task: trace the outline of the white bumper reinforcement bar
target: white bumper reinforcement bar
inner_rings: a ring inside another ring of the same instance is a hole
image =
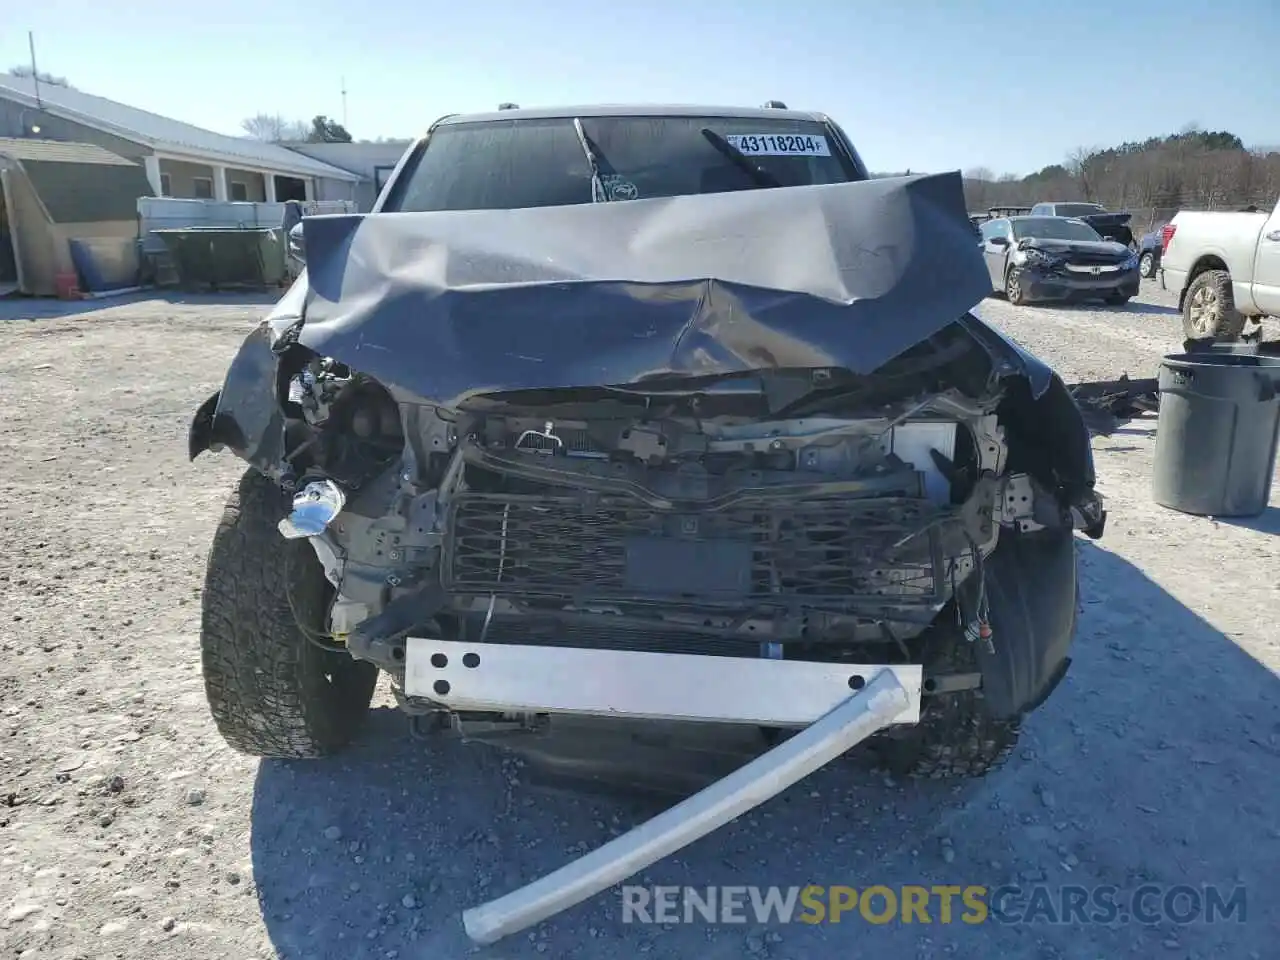
[[[860,689],[804,730],[720,780],[627,833],[523,888],[464,912],[463,921],[467,934],[475,941],[486,945],[523,929],[576,904],[629,877],[723,825],[779,793],[891,723],[911,707],[912,697],[893,670],[881,669]]]
[[[764,726],[795,727],[809,725],[883,674],[893,676],[906,697],[900,708],[887,718],[885,724],[915,724],[919,719],[922,672],[920,665],[873,665],[499,644],[483,644],[412,638],[407,639],[405,694],[434,701],[456,711],[479,711],[580,714],[670,720],[737,722]]]

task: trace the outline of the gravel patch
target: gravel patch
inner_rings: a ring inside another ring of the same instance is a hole
[[[455,958],[775,958],[921,958],[1270,957],[1280,914],[1267,893],[1280,888],[1280,758],[1280,636],[1269,616],[1279,596],[1280,510],[1248,524],[1184,517],[1153,505],[1148,490],[1155,423],[1141,420],[1094,444],[1112,522],[1100,544],[1081,542],[1084,611],[1073,669],[1056,694],[1028,723],[1021,748],[1007,768],[980,784],[899,783],[854,764],[835,764],[746,817],[647,871],[642,882],[661,884],[981,884],[1114,885],[1121,898],[1145,883],[1248,888],[1245,923],[869,924],[853,915],[834,925],[623,925],[618,896],[611,891],[495,948],[473,948],[460,928],[460,910],[540,876],[652,814],[638,802],[535,793],[517,764],[483,748],[414,740],[382,695],[364,740],[342,758],[316,763],[255,762],[225,748],[206,714],[196,637],[204,555],[219,511],[241,468],[231,456],[185,460],[186,425],[263,309],[262,298],[194,297],[69,304],[0,302],[0,798],[0,955],[29,958]],[[1148,375],[1182,340],[1170,297],[1149,284],[1129,308],[1015,308],[993,298],[981,315],[1073,378]]]

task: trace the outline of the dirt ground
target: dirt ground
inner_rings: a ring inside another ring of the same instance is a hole
[[[1191,518],[1154,506],[1148,494],[1155,425],[1143,420],[1094,445],[1112,520],[1101,543],[1081,543],[1084,613],[1072,672],[1031,721],[1009,767],[980,784],[898,783],[855,765],[838,764],[646,873],[642,882],[661,884],[926,884],[1115,887],[1119,904],[1144,884],[1247,891],[1244,922],[997,923],[870,924],[853,915],[834,925],[624,925],[615,890],[493,948],[473,948],[461,929],[460,910],[536,878],[644,818],[647,812],[619,800],[541,795],[522,782],[519,768],[482,748],[410,740],[405,722],[381,701],[362,744],[331,763],[259,763],[231,752],[215,733],[205,706],[196,645],[202,565],[216,516],[241,467],[230,455],[186,462],[186,424],[197,403],[217,387],[229,358],[264,306],[251,299],[180,298],[61,305],[0,302],[0,941],[0,956],[30,958],[417,958],[494,957],[848,960],[852,958],[1257,958],[1274,956],[1280,912],[1270,895],[1280,889],[1280,632],[1274,619],[1280,598],[1280,508],[1246,524]],[[1181,339],[1169,297],[1150,285],[1127,309],[1020,309],[991,300],[979,312],[1073,378],[1150,374]]]

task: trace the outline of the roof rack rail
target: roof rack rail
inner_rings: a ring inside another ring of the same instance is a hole
[[[518,104],[510,102],[503,102],[498,105],[498,110],[502,111],[503,110],[519,109]]]
[[[766,101],[763,105],[763,109],[780,109],[784,110],[788,109],[786,104],[779,100],[775,100],[771,99]]]

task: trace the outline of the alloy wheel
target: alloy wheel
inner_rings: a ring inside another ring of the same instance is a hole
[[[1216,328],[1220,305],[1217,291],[1208,285],[1202,285],[1191,294],[1189,309],[1189,318],[1195,330],[1205,336],[1212,335]]]

